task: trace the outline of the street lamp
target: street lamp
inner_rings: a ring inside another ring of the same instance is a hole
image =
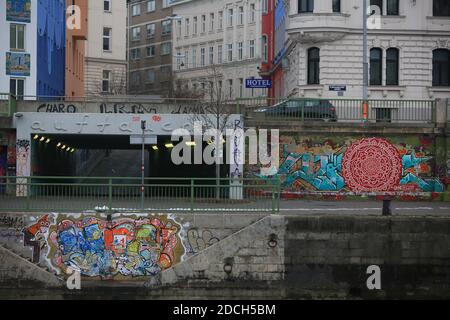
[[[145,139],[146,121],[142,120],[141,122],[142,136],[142,141],[141,168],[141,207],[142,211],[144,210],[144,206],[145,188]]]
[[[365,122],[367,120],[368,112],[368,108],[367,104],[368,96],[369,74],[368,46],[368,27],[367,23],[368,17],[368,11],[367,0],[363,0],[363,118]]]

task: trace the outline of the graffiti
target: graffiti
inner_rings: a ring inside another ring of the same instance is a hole
[[[153,276],[170,267],[181,260],[181,257],[184,253],[184,248],[179,237],[180,227],[174,220],[162,217],[133,219],[125,218],[109,221],[102,220],[95,217],[87,217],[77,220],[61,217],[56,226],[52,227],[48,241],[51,248],[48,256],[53,266],[61,271],[65,272],[67,268],[80,271],[82,276],[108,278],[127,276],[137,277],[142,276]]]
[[[59,113],[77,113],[77,108],[75,105],[71,104],[65,105],[67,104],[61,103],[45,103],[47,104],[42,104],[37,108],[37,112]]]
[[[188,240],[190,248],[190,253],[191,253],[195,254],[220,241],[220,239],[214,236],[212,232],[210,230],[206,230],[200,231],[197,229],[190,229],[188,232]]]
[[[30,141],[28,140],[22,140],[18,139],[16,145],[17,169],[17,176],[29,176],[29,170],[28,161],[29,157]]]
[[[207,107],[201,106],[192,105],[182,106],[181,105],[177,107],[174,108],[176,109],[171,112],[173,114],[204,114],[208,113]]]
[[[422,146],[414,148],[412,145],[402,144],[395,145],[383,138],[348,139],[339,144],[329,140],[319,144],[315,144],[310,140],[303,140],[299,145],[292,138],[284,137],[285,141],[281,143],[283,154],[280,168],[274,176],[279,177],[285,190],[292,191],[299,190],[322,191],[380,192],[387,191],[430,192],[444,192],[444,186],[438,178],[431,177],[433,164],[433,158],[425,153]],[[268,177],[258,175],[264,179]]]
[[[32,262],[39,263],[40,259],[40,253],[46,244],[45,236],[49,228],[50,224],[49,219],[49,215],[44,215],[46,216],[41,217],[38,221],[30,226],[25,228],[22,230],[24,238],[24,246],[31,246],[33,249]]]
[[[0,216],[0,224],[2,227],[17,228],[22,228],[23,226],[23,217],[21,216],[10,216],[2,215],[4,216]]]
[[[4,183],[6,182],[5,179],[1,178],[1,177],[5,177],[7,174],[7,146],[0,146],[0,195],[4,193],[6,189],[6,185]]]
[[[141,104],[124,104],[118,103],[111,105],[105,104],[107,103],[102,103],[100,106],[100,113],[104,113],[127,114],[155,114],[157,113],[157,109],[153,106],[148,106]]]

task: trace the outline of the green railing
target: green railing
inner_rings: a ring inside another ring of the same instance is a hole
[[[16,111],[16,100],[14,96],[8,93],[0,93],[0,116],[6,116],[11,117]]]
[[[242,111],[246,115],[248,119],[260,120],[289,121],[287,120],[300,121],[356,122],[407,123],[434,123],[435,119],[436,100],[369,100],[365,101],[361,99],[320,99],[298,98],[274,98],[258,97],[260,98],[238,99],[237,103],[238,105],[237,109]]]
[[[216,178],[145,178],[144,197],[144,206],[141,205],[141,182],[139,178],[63,177],[0,177],[0,211],[21,211],[26,212],[45,211],[64,212],[105,211],[126,212],[130,211],[161,212],[246,212],[262,213],[266,212],[275,213],[279,212],[280,190],[280,181],[272,180],[263,184],[261,180],[251,179],[220,179],[220,185],[216,184]]]

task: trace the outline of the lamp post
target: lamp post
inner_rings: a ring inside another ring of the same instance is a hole
[[[369,77],[368,42],[368,24],[367,26],[368,15],[367,8],[368,10],[367,0],[363,0],[363,108],[362,112],[363,116],[363,120],[365,123],[368,119],[368,93]]]
[[[142,149],[141,160],[142,158],[141,167],[141,209],[143,212],[144,208],[145,188],[145,137],[146,121],[141,121],[142,137]]]

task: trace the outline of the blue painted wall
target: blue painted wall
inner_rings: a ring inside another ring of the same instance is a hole
[[[37,21],[38,25],[37,44],[37,96],[65,96],[65,43],[66,39],[65,34],[65,0],[38,0],[38,10]]]

